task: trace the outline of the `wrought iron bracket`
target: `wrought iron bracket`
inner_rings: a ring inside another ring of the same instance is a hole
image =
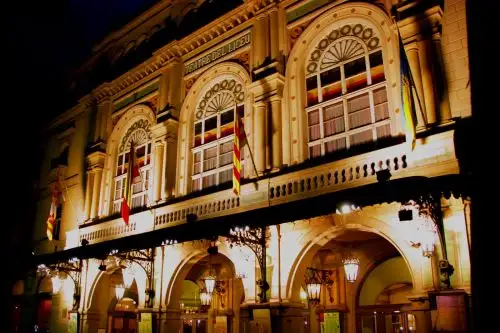
[[[150,248],[150,249],[127,251],[129,252],[120,252],[114,249],[111,253],[111,255],[121,260],[135,263],[141,267],[145,271],[147,279],[146,298],[146,307],[152,307],[155,294],[153,286],[154,266],[155,252],[155,248]]]
[[[251,249],[257,257],[261,272],[261,279],[256,282],[260,290],[259,295],[259,302],[264,303],[268,302],[266,293],[270,288],[270,287],[267,281],[267,274],[266,251],[268,236],[268,227],[236,227],[230,231],[230,234],[225,236],[228,239],[230,247],[237,246],[245,246]]]

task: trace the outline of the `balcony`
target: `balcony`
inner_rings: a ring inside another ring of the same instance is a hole
[[[450,174],[458,174],[459,170],[458,162],[455,155],[453,139],[454,131],[448,131],[417,141],[416,148],[411,152],[408,145],[404,143],[313,167],[271,177],[242,185],[240,198],[236,197],[230,189],[176,202],[131,215],[128,227],[120,217],[81,228],[72,232],[71,243],[68,238],[67,248],[77,247],[85,239],[92,244],[175,226],[187,223],[187,217],[191,214],[196,214],[197,223],[211,219],[266,207],[277,206],[287,203],[375,183],[377,183],[377,170],[388,169],[392,175],[390,180],[416,176],[435,177]]]

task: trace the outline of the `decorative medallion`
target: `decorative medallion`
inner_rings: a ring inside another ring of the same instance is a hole
[[[337,29],[331,31],[326,38],[321,39],[311,53],[306,67],[308,74],[315,73],[318,69],[322,70],[354,57],[364,54],[364,49],[363,43],[370,51],[380,46],[380,41],[378,37],[374,36],[374,32],[372,28],[365,27],[361,24],[354,24],[352,25],[345,25]],[[340,37],[348,37],[351,36],[354,38],[343,38],[339,40]]]
[[[124,136],[120,145],[119,151],[120,153],[126,150],[130,149],[130,142],[134,142],[136,146],[143,144],[151,139],[150,125],[148,120],[142,119],[136,122],[129,128]]]
[[[198,105],[196,113],[196,119],[200,119],[207,116],[220,112],[230,107],[235,104],[240,103],[244,101],[244,95],[242,83],[238,83],[233,79],[228,80],[226,79],[213,85],[204,95]]]

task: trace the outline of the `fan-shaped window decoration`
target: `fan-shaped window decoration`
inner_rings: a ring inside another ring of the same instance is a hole
[[[348,24],[333,30],[318,43],[310,53],[306,67],[307,112],[309,157],[313,158],[333,152],[348,149],[353,146],[370,142],[391,135],[387,95],[387,85],[384,72],[382,50],[379,39],[372,28],[359,24]]]
[[[244,94],[242,84],[233,79],[225,79],[212,85],[203,95],[197,106],[193,128],[194,132],[193,149],[192,190],[195,191],[232,181],[233,142],[234,138],[234,123],[237,111],[242,120],[244,110],[243,106]],[[244,165],[244,160],[241,165],[243,171]],[[243,159],[243,148],[241,154]]]
[[[118,152],[117,162],[115,170],[112,213],[120,213],[122,199],[125,195],[127,186],[130,186],[131,196],[131,208],[143,207],[148,204],[148,191],[151,184],[152,167],[151,162],[152,150],[150,126],[147,120],[139,120],[130,127],[122,139]],[[134,164],[140,173],[140,177],[133,179],[132,184],[127,185],[127,175],[131,164],[129,160],[131,143],[133,143],[135,152],[135,159]]]

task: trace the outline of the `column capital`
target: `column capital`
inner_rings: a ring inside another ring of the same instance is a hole
[[[86,158],[89,165],[89,169],[94,169],[101,168],[101,170],[104,166],[105,159],[106,155],[107,154],[101,151],[95,151],[89,154],[88,154]]]
[[[404,13],[407,9],[409,13],[414,5],[418,5],[418,1],[405,5],[404,5],[397,9],[398,13],[402,18],[397,23],[403,41],[411,40],[415,39],[419,40],[424,37],[432,35],[435,32],[439,31],[441,24],[442,24],[443,10],[440,5],[435,5],[419,12],[418,16]]]
[[[275,95],[282,97],[283,95],[283,90],[285,79],[283,75],[277,72],[274,73],[251,83],[248,87],[249,91],[253,94],[255,102],[269,98]]]

